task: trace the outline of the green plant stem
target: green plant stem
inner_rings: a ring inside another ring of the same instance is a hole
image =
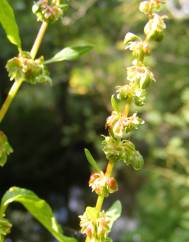
[[[2,106],[0,112],[0,121],[1,123],[3,119],[8,110],[11,103],[19,89],[23,81],[22,79],[15,81],[12,86],[9,92],[7,97]]]
[[[38,51],[42,41],[47,28],[48,24],[47,22],[43,22],[40,28],[34,43],[32,48],[30,52],[32,58],[35,59],[36,55]]]
[[[24,80],[22,79],[18,80],[16,80],[13,84],[8,94],[6,99],[5,100],[0,110],[0,123],[1,123],[7,112],[13,100],[21,86]],[[34,43],[30,52],[31,55],[33,59],[35,58],[40,46],[46,30],[48,25],[48,23],[47,22],[43,22],[40,28]]]

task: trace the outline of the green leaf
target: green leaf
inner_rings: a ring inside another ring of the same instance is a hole
[[[6,33],[7,37],[11,43],[15,45],[19,48],[21,48],[21,42],[19,34],[19,30],[16,21],[13,9],[12,8],[8,2],[7,0],[0,0],[0,22]]]
[[[13,151],[13,150],[9,143],[6,135],[1,131],[0,132],[0,166],[2,167],[6,164],[8,155],[12,153]]]
[[[91,166],[95,171],[100,172],[101,170],[97,164],[97,163],[94,159],[92,155],[89,150],[85,148],[84,151],[87,159]]]
[[[120,217],[122,210],[121,202],[118,200],[115,202],[114,203],[107,211],[106,214],[109,218],[110,220],[110,229],[111,229],[114,222]]]
[[[47,202],[39,198],[36,194],[29,190],[17,187],[12,187],[6,192],[2,198],[1,202],[0,213],[1,216],[5,214],[8,205],[14,202],[18,202],[22,204],[33,216],[35,218],[60,242],[75,242],[77,241],[73,238],[64,236],[62,230],[56,220],[50,207]]]
[[[111,98],[111,104],[114,110],[118,112],[120,111],[118,103],[114,95],[112,95]]]
[[[135,151],[135,153],[133,155],[132,159],[133,159],[131,163],[132,166],[136,171],[141,170],[144,164],[144,160],[142,156],[139,151]]]
[[[67,47],[63,49],[59,52],[53,57],[45,62],[45,64],[54,63],[54,62],[69,61],[74,60],[78,58],[82,55],[88,52],[92,49],[92,46],[88,45],[84,46],[72,47]]]

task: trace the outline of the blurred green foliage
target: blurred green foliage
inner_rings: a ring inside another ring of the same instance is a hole
[[[87,145],[102,162],[104,158],[102,155],[99,134],[104,134],[104,125],[107,114],[111,111],[110,98],[114,87],[126,82],[125,69],[131,60],[129,54],[124,52],[122,41],[126,32],[130,31],[142,35],[145,18],[138,10],[139,1],[135,0],[74,0],[68,2],[70,7],[65,13],[64,17],[56,27],[50,26],[40,53],[48,58],[65,46],[86,43],[94,44],[94,50],[74,63],[52,65],[50,69],[53,81],[52,87],[46,86],[31,87],[25,84],[12,106],[3,125],[13,147],[16,151],[4,169],[0,173],[0,182],[6,187],[13,183],[17,185],[27,185],[48,191],[56,189],[66,193],[70,186],[74,184],[86,185],[89,172],[83,150]],[[125,171],[121,170],[118,173],[127,195],[122,195],[122,199],[126,199],[126,207],[127,215],[137,220],[136,228],[123,233],[120,237],[121,242],[187,242],[189,238],[189,118],[189,27],[189,20],[177,21],[170,16],[165,37],[161,45],[156,46],[154,55],[147,60],[154,70],[157,81],[150,90],[146,105],[139,112],[143,112],[143,117],[146,122],[142,129],[137,130],[134,137],[137,148],[143,154],[145,162],[145,169],[139,174],[133,173],[130,169]],[[37,32],[37,25],[31,11],[32,1],[25,0],[14,0],[10,1],[16,10],[16,15],[21,31],[24,49],[29,50]],[[2,30],[0,30],[0,64],[1,80],[0,101],[2,102],[10,86],[5,69],[6,60],[15,55],[16,49],[8,43]],[[48,183],[53,175],[55,180]]]

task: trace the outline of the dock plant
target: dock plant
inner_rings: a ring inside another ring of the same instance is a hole
[[[144,38],[130,32],[127,33],[124,40],[124,48],[132,53],[132,65],[127,68],[126,78],[127,80],[125,85],[116,87],[115,91],[111,98],[112,112],[106,120],[105,129],[106,127],[108,135],[103,136],[102,149],[108,162],[104,172],[100,167],[99,167],[89,150],[85,150],[86,156],[93,169],[93,172],[89,180],[89,186],[97,195],[96,205],[87,207],[83,215],[80,216],[80,220],[81,232],[86,235],[86,242],[104,242],[113,241],[108,236],[111,230],[113,224],[121,214],[121,203],[117,200],[109,210],[105,211],[103,208],[104,200],[111,194],[118,191],[118,183],[115,177],[117,164],[121,162],[123,166],[130,166],[137,171],[143,167],[144,161],[142,156],[130,139],[134,130],[136,130],[145,123],[141,116],[136,112],[132,113],[131,110],[136,109],[144,105],[146,101],[147,96],[150,85],[156,82],[155,76],[150,68],[145,61],[145,57],[150,55],[152,50],[153,42],[162,40],[166,26],[165,22],[166,16],[158,14],[164,1],[158,0],[150,0],[140,2],[139,10],[146,16],[148,20],[144,28]]]
[[[144,28],[144,38],[140,37],[133,33],[127,33],[124,40],[125,50],[129,50],[133,56],[132,65],[127,68],[127,73],[126,77],[127,81],[125,85],[116,87],[115,91],[111,98],[112,112],[106,121],[107,136],[103,136],[102,149],[108,162],[105,170],[100,167],[95,160],[88,149],[85,149],[85,153],[93,171],[89,180],[89,186],[93,192],[97,194],[97,201],[95,206],[88,206],[83,215],[80,216],[80,221],[81,233],[84,234],[86,242],[104,242],[113,241],[108,237],[114,222],[119,218],[121,212],[121,205],[120,201],[116,201],[106,212],[103,208],[104,200],[111,194],[119,190],[119,186],[115,177],[117,164],[121,162],[123,166],[131,166],[137,171],[141,169],[144,162],[142,156],[130,139],[132,132],[145,123],[142,117],[137,112],[131,113],[131,107],[136,106],[144,106],[149,86],[156,81],[153,73],[149,66],[145,64],[145,57],[151,54],[152,46],[152,41],[161,41],[166,26],[165,21],[166,17],[158,14],[164,1],[158,0],[149,0],[140,2],[139,10],[146,16],[148,20]],[[0,0],[0,23],[4,30],[8,39],[18,49],[18,54],[7,61],[6,67],[9,77],[13,84],[9,91],[7,96],[0,109],[0,123],[4,120],[8,110],[13,100],[16,96],[21,86],[27,83],[33,85],[44,84],[51,84],[53,81],[48,70],[48,65],[52,63],[63,61],[70,61],[75,59],[86,53],[91,49],[90,45],[70,47],[66,47],[57,53],[50,59],[46,61],[45,56],[38,56],[38,51],[43,41],[44,36],[47,29],[50,24],[56,24],[56,21],[63,17],[67,4],[59,0],[39,0],[34,2],[32,10],[38,22],[41,22],[41,26],[32,47],[30,51],[22,49],[22,41],[20,37],[19,30],[12,7],[7,0]],[[58,223],[54,216],[51,208],[46,201],[40,198],[33,192],[27,189],[18,187],[11,187],[2,197],[0,205],[0,242],[4,242],[6,237],[11,231],[11,223],[6,216],[9,205],[14,202],[22,204],[58,241],[65,242],[76,242],[76,238],[65,236],[64,231]],[[0,166],[3,167],[6,163],[9,155],[13,152],[13,148],[9,142],[5,133],[1,129],[0,134]],[[42,85],[37,87],[42,89]]]

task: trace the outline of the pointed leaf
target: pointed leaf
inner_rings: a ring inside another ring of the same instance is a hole
[[[115,221],[120,217],[122,210],[121,202],[118,200],[115,202],[114,203],[111,207],[110,207],[106,213],[106,214],[109,218],[111,222],[110,223],[110,230],[112,226]]]
[[[84,151],[87,159],[91,166],[95,171],[100,172],[101,170],[97,164],[97,163],[94,159],[92,155],[89,150],[85,148]]]
[[[12,187],[6,192],[2,198],[1,202],[0,213],[1,216],[4,215],[9,204],[13,202],[18,202],[22,204],[47,230],[59,241],[62,242],[75,242],[77,241],[73,238],[68,237],[64,236],[62,230],[56,220],[50,207],[47,202],[39,198],[36,194],[29,190],[17,187]]]
[[[0,0],[0,22],[2,26],[6,33],[7,37],[11,43],[15,45],[19,48],[21,48],[21,42],[19,34],[19,30],[16,21],[13,9],[12,8],[8,2],[7,0]]]
[[[7,161],[8,154],[9,156],[13,151],[13,150],[9,143],[6,135],[1,131],[0,132],[0,167],[3,167]]]
[[[53,63],[56,62],[65,61],[69,61],[74,60],[78,58],[82,55],[88,52],[92,49],[92,46],[88,45],[84,46],[72,47],[67,47],[63,49],[59,52],[53,57],[45,62],[45,64]]]
[[[112,95],[111,98],[111,104],[114,110],[118,112],[120,111],[119,106],[116,99],[114,95]]]

